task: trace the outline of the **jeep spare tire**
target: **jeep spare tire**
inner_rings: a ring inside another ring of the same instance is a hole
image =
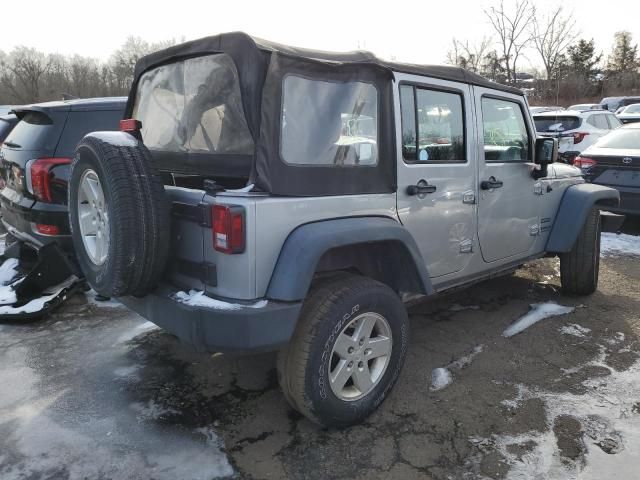
[[[104,296],[115,297],[129,295],[142,296],[151,291],[158,283],[166,265],[170,238],[169,229],[170,221],[168,200],[164,193],[163,182],[154,166],[150,153],[144,145],[130,134],[122,132],[96,132],[85,136],[77,146],[69,182],[69,217],[73,243],[79,265],[89,284],[95,291]]]

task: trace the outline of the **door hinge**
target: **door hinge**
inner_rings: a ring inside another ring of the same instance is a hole
[[[472,240],[468,239],[466,239],[461,242],[460,243],[460,253],[472,253],[473,251],[473,244]]]
[[[468,191],[463,193],[463,204],[475,204],[476,202],[475,192],[471,191]]]

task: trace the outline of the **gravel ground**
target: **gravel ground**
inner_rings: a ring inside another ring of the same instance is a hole
[[[482,283],[471,289],[412,307],[412,338],[408,359],[396,388],[377,412],[361,425],[341,431],[320,429],[289,409],[277,386],[274,354],[240,357],[191,353],[167,334],[115,304],[102,304],[78,294],[46,320],[29,324],[0,324],[0,477],[4,479],[209,479],[217,477],[292,479],[494,479],[509,478],[572,479],[635,478],[640,458],[640,252],[636,255],[618,252],[602,258],[599,292],[589,297],[567,297],[560,294],[557,259],[545,259],[526,266],[510,276]],[[547,318],[510,338],[502,336],[505,329],[541,301],[576,308],[572,313]],[[626,226],[626,234],[639,235],[640,229],[637,222]],[[440,381],[432,388],[432,371]]]

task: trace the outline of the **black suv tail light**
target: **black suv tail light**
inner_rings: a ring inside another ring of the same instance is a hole
[[[69,158],[41,158],[36,160],[30,165],[31,184],[34,196],[41,201],[50,203],[53,201],[52,197],[50,175],[50,170],[57,165],[67,165],[73,161]]]
[[[215,250],[229,254],[234,254],[243,253],[245,249],[245,231],[244,208],[240,206],[214,205],[212,209],[212,217],[213,245]]]

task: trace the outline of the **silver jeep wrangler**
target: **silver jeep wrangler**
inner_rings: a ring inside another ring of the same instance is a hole
[[[598,283],[600,231],[620,220],[599,211],[619,203],[617,190],[585,183],[577,168],[557,163],[557,140],[537,137],[525,97],[519,90],[500,85],[458,68],[387,63],[366,52],[334,53],[298,49],[259,40],[237,32],[181,44],[139,60],[120,132],[93,132],[77,146],[69,190],[70,221],[79,265],[91,286],[102,295],[116,297],[135,312],[202,351],[245,352],[279,350],[278,371],[283,393],[294,408],[319,424],[342,427],[362,420],[383,401],[397,379],[407,352],[410,323],[402,299],[406,294],[434,295],[514,270],[528,261],[545,256],[560,256],[562,288],[569,294],[592,294]]]

